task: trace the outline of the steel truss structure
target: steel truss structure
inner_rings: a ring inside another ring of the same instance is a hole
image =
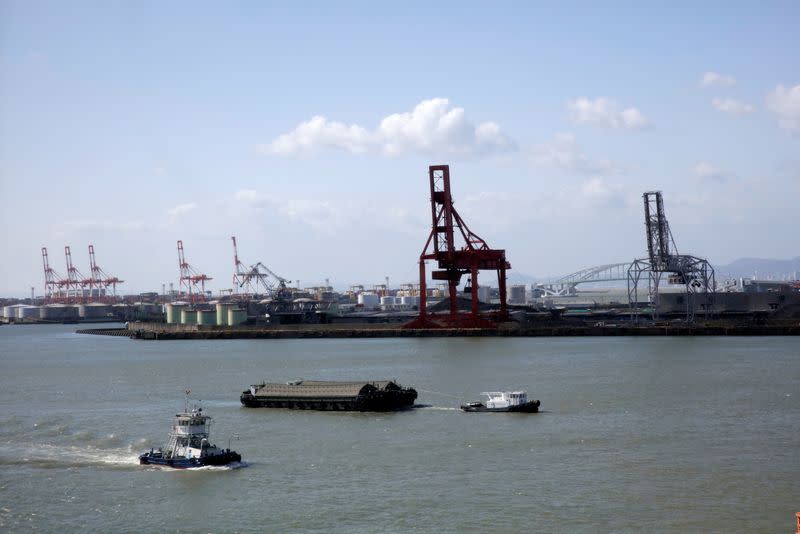
[[[469,229],[454,207],[451,192],[448,165],[429,166],[429,175],[432,228],[419,259],[420,279],[420,290],[419,317],[405,326],[409,328],[435,328],[444,326],[474,328],[496,328],[496,321],[507,320],[506,272],[511,266],[502,249],[491,249],[485,241]],[[478,270],[492,270],[497,273],[500,298],[500,310],[493,318],[479,317]],[[438,270],[432,272],[432,279],[446,281],[448,286],[450,308],[449,313],[433,316],[427,312],[426,263],[427,259],[437,261]],[[457,288],[463,275],[469,276],[468,286],[471,296],[471,313],[459,314]],[[463,240],[462,248],[456,248],[456,235]]]
[[[116,277],[107,275],[96,263],[94,248],[90,243],[88,250],[90,262],[90,276],[84,276],[73,263],[70,245],[64,247],[67,277],[62,277],[50,266],[48,253],[46,247],[41,247],[45,282],[44,287],[44,303],[64,303],[73,304],[97,302],[116,303],[116,284],[125,282]],[[112,295],[107,294],[110,286],[112,290]]]
[[[205,274],[198,273],[185,259],[184,250],[182,240],[178,240],[177,245],[179,264],[179,271],[180,275],[179,282],[179,293],[185,286],[187,298],[190,304],[206,301],[205,286],[205,282],[213,279]]]
[[[287,291],[287,285],[292,282],[276,274],[262,263],[260,262],[247,267],[239,260],[237,242],[235,236],[231,236],[234,250],[234,258],[235,270],[233,276],[233,283],[234,293],[238,296],[244,298],[249,298],[258,295],[267,295],[282,294]]]
[[[714,269],[708,261],[696,256],[679,254],[664,212],[662,195],[660,191],[652,191],[643,193],[646,232],[648,251],[648,258],[634,260],[630,265],[627,278],[629,302],[634,321],[639,321],[639,286],[644,276],[648,278],[648,300],[653,312],[653,318],[657,319],[660,300],[659,288],[664,274],[668,275],[667,281],[672,284],[685,285],[686,322],[690,323],[694,321],[696,304],[700,294],[703,298],[702,308],[706,317],[713,313],[713,298],[715,287],[715,276]]]
[[[627,262],[621,263],[609,264],[586,268],[553,281],[536,285],[535,289],[542,291],[543,296],[567,296],[575,294],[577,285],[584,283],[593,283],[615,281],[626,281],[628,276],[628,271],[631,264]]]

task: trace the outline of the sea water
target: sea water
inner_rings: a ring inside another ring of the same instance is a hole
[[[74,326],[0,326],[0,532],[667,532],[791,532],[800,506],[800,339],[787,337],[489,338],[146,341],[74,334]],[[242,408],[237,397],[253,382],[301,379],[392,380],[419,390],[418,408],[395,413],[344,413]],[[183,409],[186,388],[214,419],[211,442],[240,451],[244,462],[234,468],[172,470],[138,465],[137,455],[165,442],[173,416]],[[460,412],[459,403],[478,399],[481,391],[523,388],[542,403],[540,414],[485,414]]]

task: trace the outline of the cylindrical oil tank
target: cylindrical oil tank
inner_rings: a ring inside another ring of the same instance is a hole
[[[197,323],[197,312],[194,310],[182,309],[180,313],[180,324],[188,325],[192,325]]]
[[[78,306],[78,313],[80,318],[85,319],[91,319],[106,318],[111,310],[110,306],[102,303],[92,303],[90,304],[82,304]]]
[[[41,307],[39,311],[39,318],[43,320],[58,321],[63,320],[65,316],[65,305],[55,304],[53,305],[46,305]]]
[[[491,288],[488,286],[479,286],[478,291],[478,300],[481,302],[488,303],[490,300],[491,292]]]
[[[196,315],[196,323],[199,325],[216,325],[216,310],[197,310]]]
[[[508,300],[517,303],[525,303],[526,285],[511,285],[509,289]]]
[[[371,293],[360,293],[358,296],[358,304],[363,306],[366,309],[373,309],[379,306],[379,298],[377,294]]]
[[[224,326],[228,325],[228,310],[236,306],[232,303],[222,302],[218,302],[215,307],[216,311],[216,322],[217,326]]]
[[[170,324],[176,324],[180,323],[181,319],[181,311],[186,308],[187,305],[182,303],[171,303],[167,305],[166,321]]]
[[[227,311],[228,316],[227,318],[227,322],[229,326],[236,326],[243,323],[247,321],[247,311],[240,309],[229,308]]]
[[[418,297],[410,296],[404,296],[400,297],[400,303],[405,306],[414,306],[418,304]]]
[[[17,309],[20,305],[11,305],[3,307],[3,317],[8,318],[16,318],[17,314]]]
[[[380,297],[380,302],[381,306],[391,306],[395,304],[395,297],[391,296],[382,296],[384,297]]]
[[[40,307],[36,306],[25,306],[18,309],[19,319],[34,319],[32,318],[39,319],[39,313]]]

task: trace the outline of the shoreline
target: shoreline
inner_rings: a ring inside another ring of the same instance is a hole
[[[477,329],[463,328],[405,329],[399,326],[341,327],[332,328],[328,325],[290,325],[242,328],[232,327],[216,327],[195,329],[161,328],[154,324],[135,323],[126,328],[96,328],[75,330],[80,334],[114,336],[145,340],[284,339],[329,338],[380,338],[403,337],[595,337],[628,336],[800,336],[800,324],[774,325],[706,325],[618,326],[612,327],[598,326],[565,325],[518,328]]]

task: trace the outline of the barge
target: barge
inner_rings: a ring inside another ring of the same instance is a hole
[[[417,392],[414,388],[403,387],[390,380],[357,382],[317,381],[298,380],[286,383],[264,383],[253,385],[240,396],[241,403],[246,407],[260,407],[336,411],[392,411],[412,407],[417,397]]]

